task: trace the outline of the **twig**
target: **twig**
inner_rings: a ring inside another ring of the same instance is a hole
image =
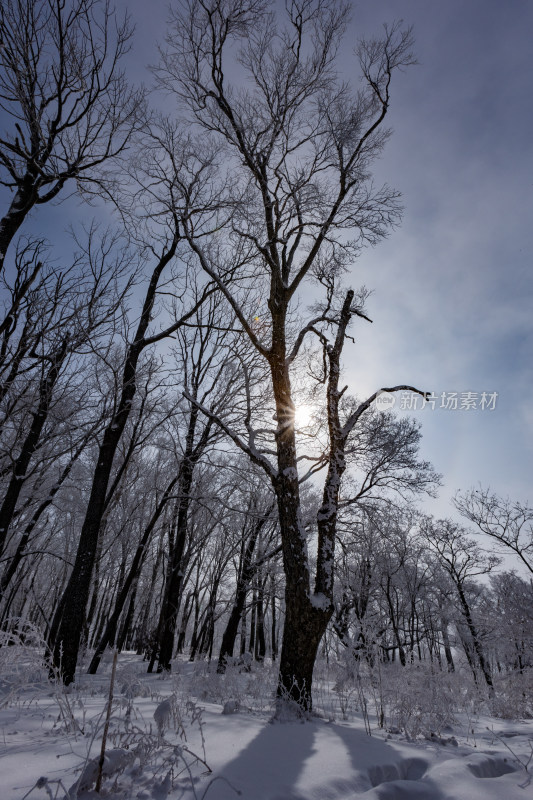
[[[112,667],[109,690],[107,709],[102,741],[101,752],[98,767],[98,774],[95,789],[96,793],[100,792],[105,757],[106,743],[110,721],[113,696],[114,683],[115,677],[118,654],[118,650],[115,650],[113,660]]]
[[[531,745],[531,741],[529,741],[531,749],[531,753],[527,761],[522,760],[512,749],[505,741],[501,736],[492,729],[487,726],[486,729],[494,735],[509,751],[512,755],[515,761],[529,774],[529,765],[533,758],[533,746]]]
[[[210,788],[217,780],[224,781],[238,796],[242,796],[242,792],[235,787],[228,779],[223,776],[217,776],[211,780],[207,786],[202,796],[201,800],[204,800],[205,797]]]

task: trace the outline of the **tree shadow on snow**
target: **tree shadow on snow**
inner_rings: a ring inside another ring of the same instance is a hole
[[[207,793],[206,800],[233,800],[238,796],[231,786],[240,791],[242,800],[352,800],[360,796],[367,800],[445,800],[445,796],[438,785],[425,775],[431,763],[413,751],[413,756],[406,757],[380,738],[368,736],[362,732],[346,726],[317,720],[305,723],[294,722],[265,724],[257,735],[230,761],[216,774],[229,781],[216,780]],[[220,735],[232,737],[232,727],[235,732],[239,723],[237,714]]]
[[[304,800],[303,796],[293,789],[307,759],[313,756],[316,727],[313,723],[290,723],[265,723],[261,730],[243,750],[217,773],[240,791],[242,800]],[[234,800],[237,796],[234,790],[223,781],[217,780],[207,793],[206,800]],[[231,721],[223,735],[231,736],[231,729],[238,721],[238,716],[232,716]]]
[[[365,800],[445,800],[449,795],[443,793],[441,788],[426,774],[433,762],[413,748],[411,754],[407,756],[395,749],[392,744],[377,737],[371,737],[360,731],[341,724],[334,724],[330,727],[337,737],[342,740],[350,757],[352,769],[360,775],[360,785],[356,788],[356,792],[364,793]]]

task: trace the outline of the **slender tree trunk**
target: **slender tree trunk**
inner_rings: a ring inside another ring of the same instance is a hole
[[[149,644],[147,643],[148,631],[148,623],[158,574],[163,556],[163,546],[165,535],[165,528],[163,527],[160,535],[156,557],[154,562],[148,591],[145,596],[137,638],[137,654],[145,653],[145,657],[149,657]]]
[[[463,612],[472,640],[473,647],[478,659],[482,673],[490,694],[494,694],[494,687],[489,667],[486,661],[481,642],[471,614],[470,607],[467,600],[461,583],[459,581],[456,583]]]
[[[0,555],[3,553],[7,536],[8,530],[12,522],[18,500],[26,478],[26,474],[32,457],[37,447],[43,427],[48,417],[53,394],[53,390],[59,376],[61,368],[67,354],[67,340],[65,340],[57,354],[53,358],[51,367],[41,379],[39,387],[39,401],[37,409],[33,415],[31,424],[19,454],[13,466],[12,473],[4,499],[0,509]]]
[[[446,620],[442,618],[441,626],[443,642],[447,666],[449,672],[455,672],[455,666],[451,649],[448,631],[448,624]]]
[[[245,593],[243,612],[242,612],[240,628],[240,644],[239,651],[240,657],[244,655],[246,651],[247,625],[246,593]]]
[[[116,643],[117,650],[120,652],[124,649],[125,642],[131,638],[130,633],[134,617],[136,596],[139,575],[138,574],[134,580],[134,584],[131,589],[130,598],[127,611],[121,626],[119,634]]]
[[[182,614],[176,651],[179,654],[183,653],[185,644],[186,632],[188,623],[192,609],[192,594],[190,591],[187,595],[185,603],[185,607]]]
[[[406,658],[400,635],[393,602],[391,595],[390,579],[388,577],[387,581],[387,585],[385,589],[385,594],[389,611],[389,617],[398,649],[399,658],[402,666],[406,666]],[[394,649],[393,651],[393,661],[394,659]]]
[[[82,527],[74,566],[64,594],[64,600],[55,638],[52,656],[53,664],[61,675],[65,684],[71,683],[74,679],[81,637],[85,621],[86,610],[101,524],[105,510],[107,493],[115,455],[131,410],[136,391],[136,377],[139,358],[146,344],[145,336],[150,320],[160,274],[174,255],[177,245],[176,239],[154,270],[147,290],[139,323],[134,340],[127,350],[122,378],[121,394],[116,411],[104,433],[98,456],[85,517]]]
[[[210,595],[205,617],[203,636],[199,648],[200,655],[207,655],[210,660],[212,651],[214,638],[215,620],[216,607],[218,588],[218,579],[214,585]]]
[[[90,436],[86,436],[83,440],[70,460],[63,470],[59,478],[51,489],[48,495],[43,502],[39,505],[25,529],[18,544],[15,552],[2,575],[0,582],[0,602],[11,581],[24,555],[32,534],[40,518],[44,512],[52,503],[55,496],[70,473],[75,463],[88,443]]]
[[[272,661],[275,662],[278,654],[277,643],[277,631],[276,608],[276,601],[273,575],[271,578],[271,637],[272,657]]]
[[[263,662],[266,652],[265,632],[264,621],[264,594],[263,587],[259,584],[257,592],[256,619],[256,631],[254,657],[256,661]]]
[[[194,470],[208,442],[210,433],[210,422],[204,429],[198,442],[194,444],[199,412],[197,406],[193,405],[190,411],[184,454],[180,467],[178,489],[179,498],[177,508],[175,540],[170,555],[170,562],[161,609],[157,637],[158,664],[156,672],[170,671],[173,652],[176,626],[184,580],[185,567],[183,561],[188,529],[188,519]],[[156,656],[155,649],[150,662],[152,666]]]
[[[145,554],[154,529],[170,497],[172,491],[178,480],[178,475],[168,485],[162,497],[153,514],[134,555],[128,574],[117,597],[113,612],[101,637],[92,659],[88,670],[88,674],[95,674],[105,648],[115,639],[117,625],[125,603],[133,583],[138,578]]]
[[[235,643],[238,633],[246,601],[246,596],[253,571],[251,564],[246,571],[246,567],[242,570],[238,580],[235,599],[223,634],[219,656],[217,669],[217,673],[224,674],[228,657],[231,658],[234,652]]]
[[[256,630],[256,622],[257,600],[257,593],[255,585],[252,592],[252,600],[250,612],[250,626],[248,648],[248,652],[253,656],[255,648]]]
[[[196,653],[199,633],[200,603],[198,595],[198,588],[197,585],[194,597],[194,609],[193,628],[191,637],[189,661],[194,661]]]

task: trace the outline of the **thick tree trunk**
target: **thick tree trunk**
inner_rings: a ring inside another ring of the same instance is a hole
[[[318,646],[333,612],[334,555],[339,495],[341,479],[346,467],[344,455],[346,436],[339,422],[339,401],[342,394],[338,387],[340,372],[340,358],[347,326],[351,316],[351,304],[355,293],[348,291],[343,305],[334,345],[327,350],[329,369],[327,392],[328,420],[330,454],[322,501],[317,516],[318,538],[316,573],[314,591],[311,590],[305,530],[302,525],[294,423],[294,411],[284,337],[285,315],[274,303],[270,303],[274,330],[279,335],[274,337],[270,362],[278,425],[276,433],[278,472],[272,481],[276,494],[281,533],[284,570],[286,579],[285,600],[286,610],[277,693],[278,701],[278,715],[282,715],[286,700],[296,713],[308,713],[312,708],[312,677]],[[273,295],[279,297],[284,291],[278,286]]]
[[[318,645],[326,627],[329,615],[314,608],[310,599],[311,591],[305,532],[302,525],[294,425],[294,405],[292,400],[288,366],[286,362],[284,340],[278,343],[278,352],[271,359],[272,380],[276,404],[277,424],[276,439],[278,472],[273,481],[277,502],[282,544],[284,570],[286,578],[285,597],[286,611],[278,679],[277,696],[279,704],[278,713],[281,717],[286,707],[295,713],[308,712],[312,707],[312,676]],[[278,321],[273,310],[274,329],[280,332],[285,330],[284,321]]]
[[[329,617],[327,612],[314,608],[309,602],[307,597],[302,604],[300,594],[292,592],[292,586],[286,593],[286,602],[285,625],[280,658],[280,667],[277,694],[278,701],[282,703],[279,712],[282,717],[286,710],[297,715],[312,710],[312,682],[314,666],[319,645],[326,628]],[[292,634],[289,638],[287,631]]]

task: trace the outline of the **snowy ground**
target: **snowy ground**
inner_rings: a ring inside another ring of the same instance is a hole
[[[515,800],[533,797],[533,760],[524,768],[532,754],[533,725],[531,721],[459,716],[431,739],[420,736],[411,741],[404,733],[377,729],[371,717],[372,735],[368,737],[361,714],[350,714],[347,721],[316,718],[309,722],[271,723],[268,710],[250,710],[244,697],[236,713],[222,714],[223,705],[201,699],[202,676],[190,683],[192,665],[184,667],[180,675],[165,680],[144,674],[145,664],[126,654],[119,660],[101,793],[94,793],[95,766],[89,760],[99,755],[109,683],[110,664],[105,664],[101,675],[81,677],[78,687],[67,694],[44,683],[40,674],[31,675],[20,661],[15,672],[4,677],[1,686],[8,701],[0,710],[0,799],[9,800],[62,798],[72,786],[71,797],[88,798],[183,800],[229,800],[238,796],[246,800],[466,800]],[[255,690],[254,709],[261,708],[262,702]],[[210,766],[211,774],[202,761],[195,761],[195,754]]]

